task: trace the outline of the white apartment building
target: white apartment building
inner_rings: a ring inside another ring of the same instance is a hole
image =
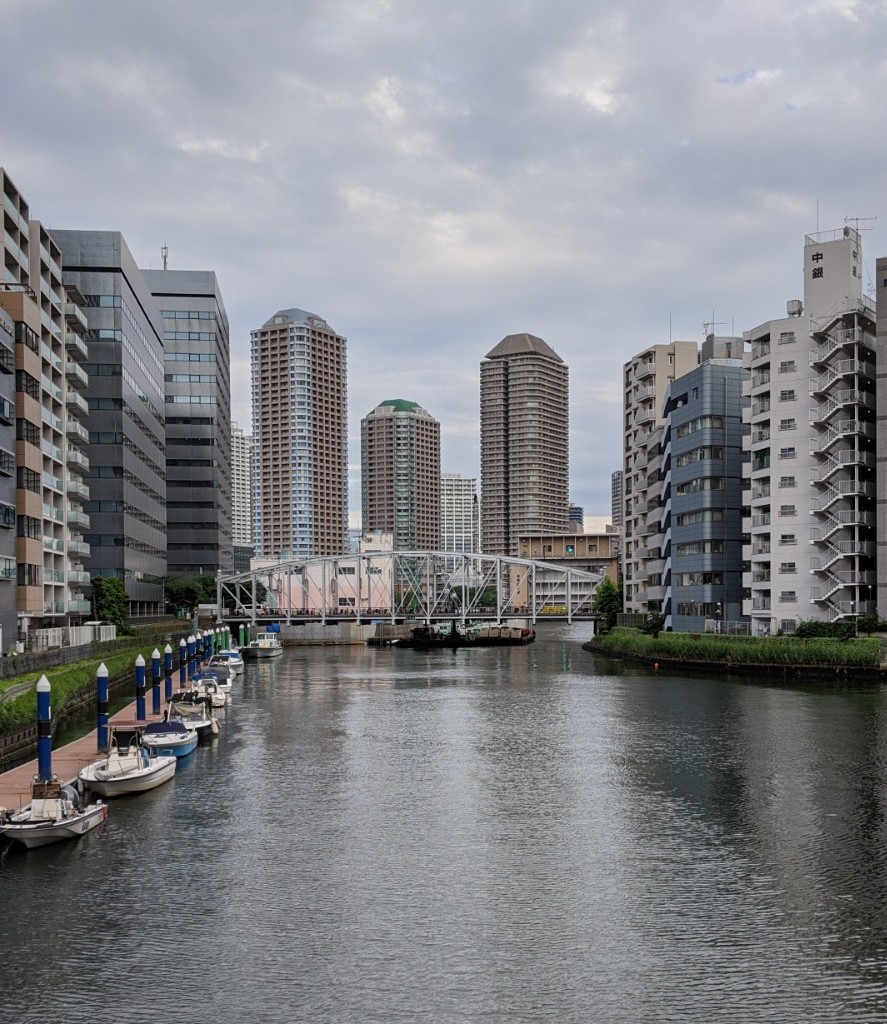
[[[650,519],[648,523],[648,484],[658,484],[659,470],[649,471],[647,464],[647,446],[654,431],[663,425],[663,403],[668,385],[698,365],[700,347],[692,341],[677,341],[669,344],[654,345],[639,353],[624,364],[623,467],[622,567],[624,588],[624,608],[626,612],[644,613],[647,609],[646,577],[642,575],[647,557],[647,535],[658,535],[661,517],[658,501],[650,508]]]
[[[873,300],[863,297],[859,233],[849,227],[805,237],[803,300],[790,300],[785,318],[769,321],[743,335],[751,347],[746,359],[752,373],[745,387],[751,402],[744,414],[752,429],[743,444],[749,455],[743,500],[750,513],[743,521],[745,571],[743,612],[751,617],[753,633],[760,635],[793,628],[800,619],[834,620],[874,611],[875,313]]]
[[[235,546],[252,547],[252,437],[243,430],[236,421],[231,423],[232,499],[231,517],[232,521],[232,541]]]
[[[456,474],[442,474],[440,478],[440,550],[466,553],[477,552],[479,548],[479,517],[476,478],[469,478]]]

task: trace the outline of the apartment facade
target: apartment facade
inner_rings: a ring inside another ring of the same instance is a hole
[[[662,439],[661,517],[658,532],[646,537],[647,559],[641,571],[645,576],[648,602],[659,601],[666,627],[682,632],[702,632],[710,620],[719,628],[742,619],[743,578],[742,561],[743,425],[742,421],[743,385],[747,372],[743,365],[741,339],[708,339],[703,346],[701,364],[669,386],[664,405],[665,423]]]
[[[65,283],[77,288],[84,300],[88,361],[83,368],[88,374],[88,470],[84,479],[90,494],[83,507],[91,522],[85,540],[89,547],[87,568],[91,575],[118,578],[124,583],[130,618],[157,616],[165,611],[164,582],[167,572],[166,470],[163,329],[158,307],[120,231],[51,230],[63,258]]]
[[[81,503],[88,492],[81,479],[89,464],[84,451],[87,435],[81,421],[87,409],[81,393],[88,381],[82,365],[86,353],[76,295],[65,292],[60,248],[42,224],[30,217],[29,205],[6,172],[0,168],[3,203],[3,276],[0,285],[0,420],[0,591],[0,646],[9,649],[18,635],[75,624],[90,611],[83,589],[89,578],[80,560],[90,551],[80,532],[88,522]],[[13,550],[10,534],[14,536],[14,568],[7,560]],[[10,359],[10,337],[14,337],[14,353]]]
[[[442,474],[440,478],[440,550],[461,553],[475,553],[479,551],[479,507],[477,491],[477,479],[472,477],[463,477],[458,474]]]
[[[231,422],[231,461],[232,483],[231,515],[233,554],[233,572],[248,572],[253,552],[252,529],[252,437],[243,430],[237,422]]]
[[[291,307],[277,312],[261,327],[251,332],[253,435],[253,536],[256,554],[263,557],[304,558],[345,553],[347,541],[347,342],[318,315]]]
[[[863,296],[860,235],[850,226],[805,237],[803,299],[788,302],[786,317],[762,324],[744,335],[749,344],[749,473],[745,502],[751,509],[745,525],[749,538],[743,553],[750,564],[746,608],[756,635],[791,629],[802,619],[836,620],[875,610],[875,449],[876,316],[873,301]]]
[[[670,384],[696,367],[699,361],[699,347],[695,342],[678,341],[649,347],[625,363],[623,369],[623,468],[622,563],[624,608],[627,613],[645,613],[649,600],[658,605],[659,598],[648,599],[646,577],[640,577],[646,559],[647,535],[657,535],[662,516],[661,507],[646,493],[651,485],[657,493],[661,469],[648,466],[648,449],[654,450],[661,463],[661,442],[651,446],[654,432],[664,424],[663,412],[665,395]]]
[[[481,548],[485,554],[518,555],[520,536],[544,532],[565,533],[568,521],[569,443],[569,371],[565,363],[544,340],[528,333],[507,336],[487,354],[480,366]]]
[[[428,411],[411,401],[396,399],[382,402],[361,421],[362,530],[366,533],[380,531],[391,534],[395,550],[437,550],[440,542],[440,425]]]
[[[233,571],[231,429],[229,325],[217,277],[213,271],[163,270],[142,270],[143,277],[158,306],[162,320],[166,439],[167,572],[172,577]]]

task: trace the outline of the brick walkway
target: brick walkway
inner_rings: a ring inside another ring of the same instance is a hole
[[[75,780],[81,768],[103,756],[97,751],[97,733],[94,729],[86,735],[52,751],[52,771],[63,783]],[[38,761],[35,759],[0,775],[0,806],[16,810],[30,802],[30,789],[32,780],[37,771]],[[110,723],[136,720],[136,705],[135,701],[109,718]],[[160,716],[154,715],[148,710],[146,715],[147,721],[157,721]],[[151,708],[151,694],[149,689],[146,699],[146,709]],[[161,703],[164,708],[166,703],[161,697]]]

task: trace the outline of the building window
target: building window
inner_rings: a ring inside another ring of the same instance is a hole
[[[796,400],[796,393],[794,389],[788,389],[779,391],[779,401],[792,401]]]
[[[797,544],[796,535],[792,534],[782,534],[781,533],[779,543],[784,546],[789,546]]]
[[[16,510],[14,506],[0,502],[0,527],[11,528],[16,525]]]
[[[797,428],[797,423],[795,418],[790,418],[786,419],[781,419],[779,423],[780,430],[793,430]]]
[[[781,476],[779,479],[779,488],[794,488],[796,485],[796,476]]]
[[[795,336],[794,332],[780,332],[778,340],[778,344],[782,345],[787,344],[791,344],[795,342]]]
[[[796,505],[780,505],[780,516],[787,517],[792,517],[796,515]]]
[[[779,459],[792,459],[796,458],[796,449],[792,447],[779,448]]]
[[[793,360],[788,360],[779,363],[778,372],[781,373],[792,373],[796,371],[796,362]]]
[[[797,596],[795,591],[781,591],[780,594],[780,601],[784,603],[795,603],[797,600]]]
[[[796,573],[796,562],[781,562],[779,569],[780,574],[792,574]]]

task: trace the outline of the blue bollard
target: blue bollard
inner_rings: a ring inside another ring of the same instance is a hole
[[[188,677],[189,681],[194,675],[196,670],[195,668],[196,640],[193,634],[192,634],[187,637],[188,651]]]
[[[140,653],[135,660],[136,705],[136,719],[141,722],[146,720],[146,712],[145,695],[146,691],[145,676],[145,659]]]
[[[42,675],[36,686],[37,695],[38,761],[38,776],[40,782],[48,782],[52,781],[51,758],[52,745],[51,722],[50,684],[46,676]]]
[[[186,641],[183,637],[179,643],[179,688],[183,690],[186,686],[187,660],[187,645]]]
[[[108,727],[109,715],[109,687],[108,670],[105,664],[101,663],[97,671],[96,680],[97,728],[97,752],[102,753],[107,753],[109,748],[109,731]]]
[[[161,656],[159,650],[155,647],[151,657],[152,695],[152,713],[159,716],[161,708]]]
[[[167,643],[164,649],[164,669],[165,683],[164,687],[165,693],[165,699],[167,703],[172,699],[173,691],[172,677],[173,663],[173,656],[171,644]]]

